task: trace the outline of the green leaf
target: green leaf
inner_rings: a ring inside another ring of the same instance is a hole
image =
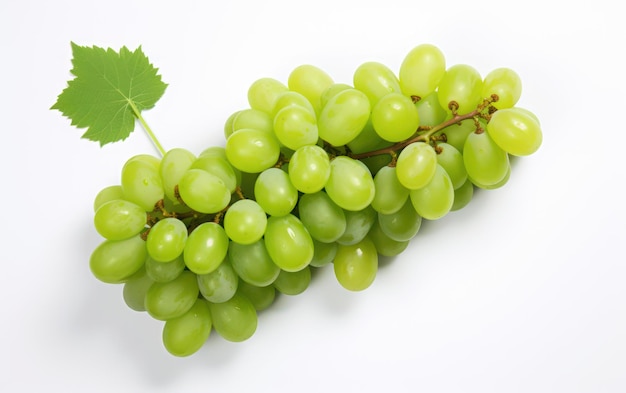
[[[65,116],[71,119],[71,124],[79,128],[88,128],[82,137],[91,140],[100,142],[101,146],[113,142],[126,139],[134,129],[137,118],[141,119],[141,111],[152,108],[164,92],[167,86],[161,79],[157,69],[151,64],[139,46],[134,52],[123,46],[119,52],[94,46],[90,47],[80,46],[72,42],[73,66],[71,72],[75,77],[58,97],[56,103],[50,108],[58,110]]]

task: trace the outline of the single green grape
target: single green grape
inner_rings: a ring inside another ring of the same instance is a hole
[[[266,113],[271,114],[276,101],[280,95],[288,91],[288,87],[276,79],[265,77],[257,80],[251,84],[248,90],[247,97],[251,108],[260,110]]]
[[[145,228],[147,220],[147,214],[141,207],[131,202],[123,200],[112,200],[101,205],[96,212],[94,218],[94,225],[98,233],[105,238],[111,240],[121,240],[129,238],[138,234]]]
[[[303,146],[296,151],[291,158],[288,165],[288,172],[292,185],[299,191],[305,193],[313,193],[322,190],[326,184],[330,174],[330,161],[327,153],[320,147],[316,145],[310,146]]]
[[[343,235],[337,240],[337,243],[343,245],[353,245],[361,241],[367,234],[376,221],[377,213],[371,206],[367,206],[365,209],[358,211],[354,211],[344,210],[347,225]]]
[[[299,217],[305,227],[313,239],[323,242],[328,243],[334,242],[342,236],[346,228],[346,221],[344,212],[341,207],[334,203],[328,195],[323,191],[315,193],[302,195],[299,201],[298,207]]]
[[[166,262],[173,260],[182,254],[188,237],[188,233],[186,225],[180,220],[176,218],[169,217],[161,220],[151,227],[146,240],[146,247],[150,256],[157,261]]]
[[[397,242],[409,241],[416,236],[421,226],[422,218],[415,209],[411,201],[407,199],[402,208],[396,212],[391,214],[384,214],[378,213],[377,218],[378,216],[377,224],[386,235]]]
[[[107,202],[115,200],[124,200],[123,190],[121,185],[111,185],[100,190],[94,199],[93,208],[94,214],[100,206]]]
[[[464,148],[465,143],[469,134],[475,132],[477,128],[474,119],[467,119],[457,123],[453,124],[447,127],[436,133],[437,136],[442,136],[440,135],[445,134],[446,139],[446,143],[452,146],[462,153]]]
[[[218,268],[218,267],[226,257],[229,246],[229,239],[223,227],[215,222],[205,222],[196,227],[189,235],[184,247],[183,255],[185,266],[191,271],[197,274],[207,274]]]
[[[330,199],[343,209],[355,211],[361,210],[370,205],[375,195],[375,188],[374,181],[370,172],[366,165],[359,161],[346,156],[338,156],[330,162],[330,175],[326,184],[325,189]]]
[[[140,312],[145,311],[145,297],[148,290],[154,282],[147,274],[146,269],[142,268],[134,274],[124,283],[123,290],[123,298],[127,306],[132,310]]]
[[[274,132],[279,142],[290,149],[295,150],[303,146],[310,145],[315,145],[318,140],[318,129],[315,114],[306,107],[293,105],[282,108],[275,116],[273,122]]]
[[[269,285],[274,282],[281,269],[274,263],[267,250],[263,239],[253,243],[245,245],[232,242],[228,254],[228,259],[234,270],[241,279],[249,284],[262,287]]]
[[[183,255],[180,256],[171,261],[165,262],[156,261],[148,255],[145,261],[145,267],[146,273],[154,282],[168,282],[173,280],[179,276],[186,268]]]
[[[225,302],[219,303],[209,303],[210,313],[212,317],[213,326],[218,334],[225,339],[232,342],[239,342],[247,340],[253,335],[256,330],[258,321],[257,312],[252,302],[246,296],[238,291],[232,298]]]
[[[275,165],[280,155],[280,148],[279,143],[273,134],[268,133],[254,129],[247,128],[239,130],[231,135],[226,142],[226,154],[229,162],[236,168],[244,172],[255,173],[259,173]]]
[[[282,294],[293,296],[303,293],[308,287],[311,281],[311,271],[308,265],[304,268],[295,272],[290,272],[282,270],[272,285]]]
[[[376,132],[382,139],[392,142],[399,142],[409,138],[416,133],[420,123],[418,110],[411,99],[399,93],[389,93],[378,100],[371,113],[371,121]]]
[[[265,232],[267,224],[267,215],[263,209],[256,201],[248,199],[243,199],[231,204],[225,214],[223,223],[225,232],[228,237],[235,242],[242,244],[251,244],[261,239]]]
[[[507,153],[498,146],[490,136],[488,132],[472,133],[467,138],[463,151],[464,162],[468,175],[471,179],[484,186],[488,186],[493,185],[501,181],[505,176],[509,168],[509,159]]]
[[[524,156],[529,155],[537,151],[541,145],[542,141],[542,132],[538,122],[524,111],[520,111],[514,108],[502,109],[492,114],[491,118],[487,126],[487,132],[498,146],[507,153],[517,156]]]
[[[410,191],[400,183],[396,173],[396,167],[384,166],[375,174],[374,181],[376,191],[374,198],[371,203],[372,208],[378,212],[384,214],[391,214],[400,210],[407,200]]]
[[[437,164],[435,173],[431,181],[428,185],[419,189],[410,191],[410,199],[413,206],[419,215],[428,220],[435,220],[443,217],[451,210],[454,200],[454,188],[449,176],[442,166]]]
[[[295,207],[298,201],[298,191],[291,182],[289,176],[284,170],[277,168],[269,168],[261,173],[256,180],[254,187],[254,196],[257,202],[268,215],[277,216],[282,216],[290,213]]]
[[[467,171],[465,168],[462,154],[453,146],[442,142],[437,144],[437,163],[443,167],[450,177],[454,188],[455,189],[462,186],[467,181]]]
[[[317,240],[313,238],[314,250],[314,254],[309,266],[317,267],[321,267],[325,266],[329,264],[333,261],[337,251],[338,243],[335,242],[331,243],[324,243]]]
[[[318,120],[318,132],[320,138],[334,146],[340,146],[345,145],[357,137],[368,121],[370,116],[371,106],[368,98],[364,93],[356,89],[347,89],[338,93],[329,100],[320,113]]]
[[[231,193],[220,178],[201,169],[189,169],[182,177],[178,186],[178,190],[181,198],[188,207],[198,212],[209,214],[216,213],[224,209],[230,201],[231,197]]]
[[[512,108],[516,104],[520,97],[522,92],[522,85],[520,77],[514,70],[507,68],[497,68],[488,73],[484,79],[482,89],[482,98],[489,98],[494,94],[498,96],[498,100],[492,103],[493,106],[498,109]]]
[[[288,77],[288,84],[289,90],[297,92],[305,96],[315,109],[316,113],[320,111],[320,97],[325,90],[334,83],[331,77],[323,70],[315,66],[306,64],[297,67],[292,71]]]
[[[159,172],[159,160],[154,157],[142,155],[133,157],[126,162],[122,170],[121,185],[123,190],[124,198],[138,205],[145,211],[152,211],[155,207],[156,203],[164,198],[164,191],[162,181]]]
[[[370,61],[362,64],[355,70],[353,77],[354,88],[364,93],[370,101],[370,105],[374,107],[380,99],[390,93],[401,93],[400,84],[397,77],[392,70],[382,63]]]
[[[219,303],[224,302],[232,298],[238,289],[239,278],[228,259],[225,259],[216,269],[206,274],[197,274],[197,282],[200,293],[205,299],[213,303]]]
[[[264,240],[267,251],[274,263],[283,270],[290,271],[297,271],[306,267],[312,259],[314,251],[312,238],[302,223],[296,216],[290,214],[282,217],[270,217],[268,220]]]
[[[378,268],[378,254],[374,244],[368,237],[364,237],[360,242],[352,245],[339,245],[333,264],[336,278],[343,287],[351,291],[362,291],[369,287],[373,282],[376,276]]]
[[[197,299],[194,304],[187,312],[180,316],[166,321],[163,328],[162,337],[163,344],[168,352],[174,356],[183,357],[189,356],[197,352],[204,344],[210,335],[212,327],[212,320],[208,303],[202,299]]]
[[[444,122],[448,114],[441,106],[438,99],[438,93],[435,91],[422,98],[414,105],[417,109],[419,117],[419,126],[432,127]]]
[[[401,241],[395,240],[385,234],[378,223],[375,223],[370,230],[368,234],[368,238],[370,238],[374,245],[379,255],[390,257],[398,255],[402,253],[409,245],[410,241]]]
[[[434,149],[428,144],[421,142],[415,142],[405,147],[401,152],[398,157],[396,165],[396,172],[399,182],[406,188],[410,190],[418,189],[427,185],[434,175],[437,163],[437,158]]]
[[[240,279],[239,286],[239,290],[244,296],[248,298],[253,305],[257,312],[267,309],[274,301],[276,297],[276,291],[274,286],[270,285],[263,287],[256,286],[248,283]]]
[[[439,85],[445,74],[446,70],[446,64],[444,55],[436,46],[429,44],[423,44],[413,48],[405,57],[400,67],[399,74],[399,82],[403,93],[407,96],[415,96],[423,98],[432,93]]]
[[[456,211],[461,209],[467,205],[471,200],[473,198],[474,186],[471,180],[468,178],[462,186],[454,190],[454,202],[451,208],[451,211]]]
[[[450,67],[445,74],[438,87],[438,96],[439,102],[442,108],[449,112],[451,111],[449,105],[452,101],[456,102],[457,106],[456,112],[460,115],[468,113],[476,109],[477,105],[481,102],[482,94],[482,79],[478,71],[469,65],[462,64],[458,64]]]
[[[138,235],[130,238],[116,241],[106,240],[96,247],[92,253],[90,259],[89,264],[92,274],[99,280],[106,283],[122,283],[142,268],[147,257],[146,242]]]
[[[199,291],[196,275],[189,271],[184,271],[181,275],[172,281],[163,283],[155,282],[146,293],[145,304],[146,311],[155,319],[164,321],[178,317],[186,313],[194,304],[198,297]]]

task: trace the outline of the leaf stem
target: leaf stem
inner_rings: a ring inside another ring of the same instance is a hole
[[[157,138],[155,134],[154,134],[141,114],[141,113],[132,100],[128,100],[129,103],[135,115],[140,122],[144,130],[148,135],[151,140],[161,155],[164,156],[166,152]]]

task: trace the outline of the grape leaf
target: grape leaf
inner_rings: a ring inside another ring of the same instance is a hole
[[[123,46],[119,53],[109,48],[79,46],[72,42],[73,66],[71,72],[75,77],[62,92],[51,109],[56,109],[71,120],[71,124],[79,128],[88,128],[82,137],[94,141],[98,141],[101,146],[113,142],[126,139],[134,129],[136,118],[141,118],[140,111],[152,108],[165,91],[167,84],[162,81],[157,69],[151,64],[139,46],[134,52]]]

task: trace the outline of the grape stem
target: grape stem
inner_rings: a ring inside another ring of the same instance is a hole
[[[141,113],[132,100],[127,100],[134,114],[138,119],[142,126],[144,130],[148,135],[148,136],[155,146],[161,155],[164,156],[166,152],[157,138],[155,134],[154,134],[141,114]]]
[[[376,150],[356,154],[352,153],[347,154],[352,158],[360,160],[378,155],[389,154],[393,156],[410,144],[417,142],[423,142],[428,143],[435,133],[447,127],[465,120],[475,118],[478,116],[483,116],[482,112],[494,102],[498,101],[498,96],[494,94],[490,98],[486,99],[474,110],[466,114],[460,115],[456,114],[456,110],[453,110],[453,117],[435,126],[423,129],[423,128],[418,129],[417,135],[388,147]],[[454,107],[458,104],[451,102],[449,106]],[[490,115],[492,112],[490,109]]]

